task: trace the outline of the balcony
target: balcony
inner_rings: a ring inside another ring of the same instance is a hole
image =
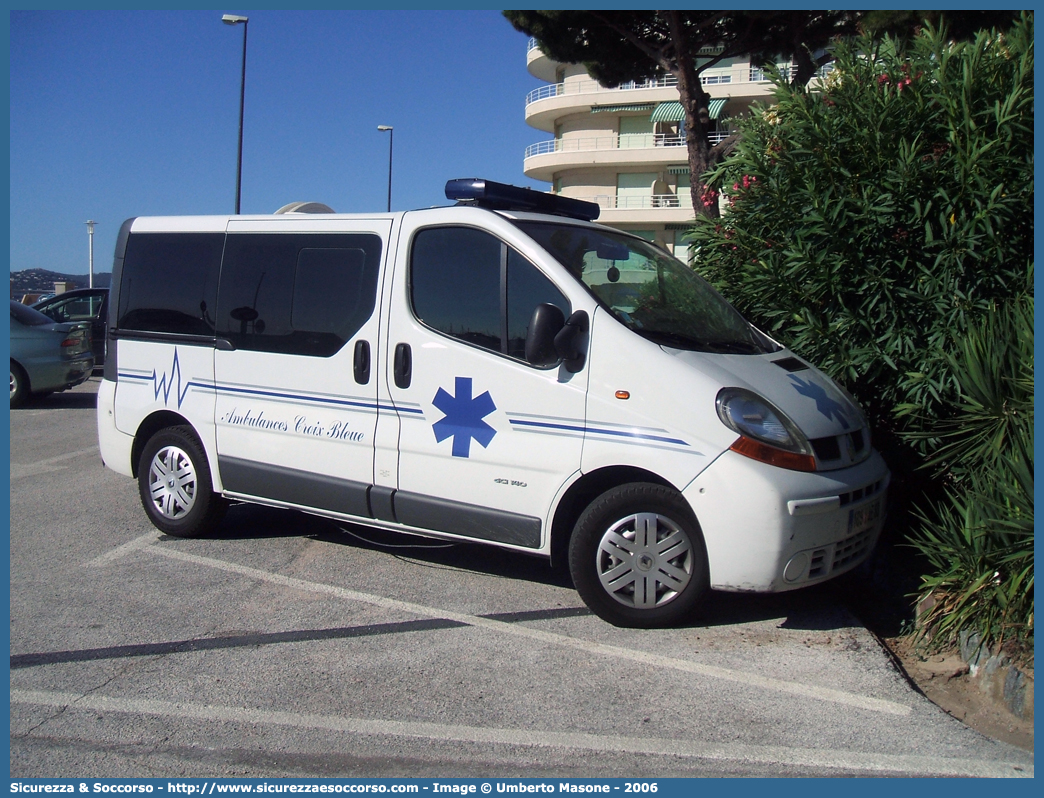
[[[592,80],[569,81],[540,87],[529,92],[526,98],[526,105],[549,98],[570,95],[580,95],[622,91],[628,91],[655,88],[677,87],[677,79],[669,75],[661,78],[638,82],[633,81],[615,88],[605,88],[596,81]]]
[[[560,139],[541,142],[528,146],[525,151],[524,174],[534,179],[552,181],[556,172],[569,168],[597,166],[640,166],[652,168],[661,168],[669,163],[687,163],[686,141],[683,137],[654,134],[609,134],[611,135]],[[715,132],[709,137],[712,146],[728,137],[729,132]]]
[[[606,194],[578,197],[581,199],[598,204],[602,211],[597,219],[598,223],[615,224],[657,224],[684,223],[693,220],[695,215],[692,209],[690,195],[687,189],[683,189],[682,193],[639,196],[619,196]]]
[[[678,100],[677,79],[669,75],[658,79],[624,84],[615,88],[605,88],[592,79],[570,80],[538,87],[527,94],[525,113],[527,123],[537,129],[552,131],[557,120],[569,114],[586,113],[605,105],[656,103]],[[712,97],[731,97],[768,98],[772,87],[761,70],[752,70],[747,62],[727,67],[709,70],[701,75],[701,83]]]
[[[539,79],[544,81],[553,82],[556,77],[556,70],[559,65],[557,62],[547,57],[539,48],[535,39],[530,38],[528,43],[527,50],[527,67],[530,74]]]

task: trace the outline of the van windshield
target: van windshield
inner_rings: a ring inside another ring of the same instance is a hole
[[[747,322],[720,294],[690,268],[643,239],[627,234],[566,224],[515,220],[515,224],[543,247],[568,269],[606,309],[630,329],[651,341],[672,348],[715,353],[758,354],[777,351],[779,347]]]

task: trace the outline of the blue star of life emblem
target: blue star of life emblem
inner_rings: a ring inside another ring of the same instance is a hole
[[[485,449],[496,434],[496,430],[482,419],[494,411],[496,407],[488,391],[472,399],[473,386],[471,377],[455,377],[455,397],[440,387],[433,400],[434,406],[446,415],[434,424],[433,429],[437,443],[453,437],[452,456],[468,458],[470,453],[470,443],[473,438]]]
[[[804,381],[790,373],[789,378],[793,381],[795,389],[801,394],[815,400],[818,411],[829,419],[837,419],[846,431],[851,427],[843,405],[830,397],[824,388],[810,381]]]

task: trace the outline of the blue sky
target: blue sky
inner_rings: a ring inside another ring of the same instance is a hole
[[[242,191],[242,213],[270,213],[290,201],[317,200],[341,212],[384,211],[387,202],[388,134],[378,132],[377,124],[394,125],[393,211],[446,203],[443,188],[447,178],[478,176],[545,190],[548,184],[527,179],[521,171],[525,146],[549,136],[524,124],[524,95],[541,83],[526,72],[526,39],[496,11],[284,11],[225,8],[215,11],[57,11],[10,12],[10,269],[44,268],[67,273],[88,272],[87,219],[95,219],[95,271],[109,271],[118,228],[130,216],[233,213],[243,27],[221,24],[222,12],[249,16]]]

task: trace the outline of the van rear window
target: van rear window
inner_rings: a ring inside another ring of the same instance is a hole
[[[217,332],[241,349],[323,357],[335,354],[358,332],[374,312],[382,243],[378,235],[366,233],[340,234],[229,234],[221,274]]]
[[[214,335],[214,313],[216,302],[217,277],[225,237],[223,233],[132,233],[128,240],[119,297],[118,327],[124,330],[210,336]]]

